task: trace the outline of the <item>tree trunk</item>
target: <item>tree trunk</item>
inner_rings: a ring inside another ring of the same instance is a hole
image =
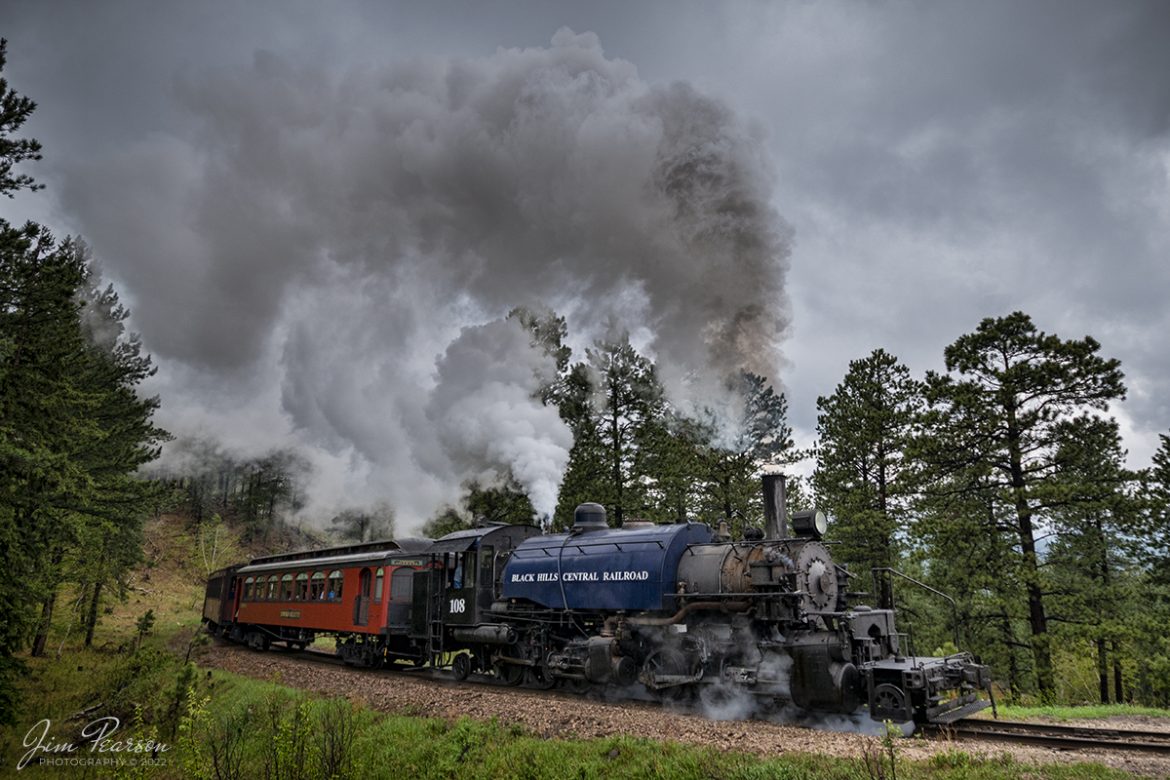
[[[87,613],[86,624],[86,631],[84,645],[86,647],[91,647],[92,643],[97,621],[100,598],[103,583],[99,580],[94,583],[92,595]]]
[[[1055,684],[1047,622],[1034,535],[1031,506],[1028,504],[1019,432],[1014,409],[1010,405],[1007,409],[1008,425],[1008,443],[1011,483],[1017,520],[1017,526],[1024,566],[1024,577],[1028,602],[1033,654],[1038,688],[1042,702],[1049,705],[1054,700]]]
[[[1100,700],[1102,704],[1109,704],[1109,686],[1108,663],[1106,648],[1106,643],[1104,638],[1099,638],[1095,641],[1097,657],[1097,666],[1099,682],[1099,688]]]
[[[31,648],[30,655],[34,657],[40,657],[44,655],[49,629],[51,624],[57,593],[55,587],[48,597],[43,601],[41,616],[37,626],[37,630]]]
[[[86,623],[86,615],[85,611],[80,605],[88,603],[91,585],[92,584],[84,580],[79,583],[78,588],[74,602],[77,606],[74,607],[71,619],[76,620],[76,628],[80,631],[84,631]]]
[[[1111,643],[1113,674],[1114,678],[1114,702],[1121,703],[1127,700],[1123,688],[1122,669],[1118,644],[1117,640],[1112,640]]]
[[[616,392],[611,391],[611,418],[610,422],[612,441],[611,463],[615,500],[615,527],[623,527],[623,483],[621,471],[621,457],[620,424]]]
[[[1019,682],[1019,671],[1015,648],[1016,643],[1009,616],[1005,608],[1001,613],[1001,630],[1003,642],[1008,654],[1008,674],[1009,694],[1013,702],[1018,701],[1020,693]]]

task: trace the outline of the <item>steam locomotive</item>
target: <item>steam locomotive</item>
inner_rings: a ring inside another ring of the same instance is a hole
[[[403,664],[448,668],[460,680],[477,671],[513,684],[560,685],[579,692],[602,686],[638,686],[661,698],[717,701],[733,694],[816,712],[854,713],[864,706],[875,720],[947,724],[990,705],[990,670],[968,653],[933,658],[902,654],[893,610],[847,604],[848,571],[836,565],[823,538],[826,520],[820,512],[802,512],[786,517],[783,476],[767,474],[764,478],[765,525],[747,538],[734,542],[724,530],[693,522],[663,525],[635,522],[611,529],[600,504],[579,505],[569,533],[548,535],[533,525],[493,525],[453,533],[436,540],[408,539],[265,557],[219,571],[209,577],[203,619],[209,631],[262,650],[275,641],[300,650],[320,635],[336,636],[338,654],[350,665],[394,668]]]

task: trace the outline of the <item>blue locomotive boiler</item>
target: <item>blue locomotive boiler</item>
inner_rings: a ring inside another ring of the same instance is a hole
[[[573,533],[535,537],[524,541],[512,554],[503,572],[502,595],[504,599],[520,601],[547,608],[598,612],[673,610],[676,603],[679,563],[690,547],[711,542],[712,533],[708,525],[695,523],[668,525],[635,524],[621,529],[611,529],[606,525],[604,508],[596,504],[585,504],[578,508]]]

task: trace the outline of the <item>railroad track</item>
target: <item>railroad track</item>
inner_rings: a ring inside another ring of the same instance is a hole
[[[627,696],[611,697],[595,691],[576,693],[560,688],[549,689],[527,684],[511,684],[490,675],[474,673],[466,680],[460,681],[451,676],[450,672],[429,667],[416,667],[400,664],[391,669],[359,669],[362,675],[392,677],[404,676],[438,686],[453,688],[467,688],[471,690],[481,690],[485,687],[502,690],[512,690],[570,701],[580,700],[583,696],[592,701],[661,709],[661,703],[656,699]],[[334,653],[311,649],[300,651],[279,648],[274,645],[268,652],[277,654],[283,659],[298,662],[328,665],[349,669],[358,668],[348,665]]]
[[[1111,750],[1170,755],[1170,732],[1102,728],[983,719],[964,719],[948,725],[924,727],[923,733],[936,739],[964,741],[992,741],[1037,746],[1060,750]],[[381,676],[404,676],[444,687],[490,688],[520,690],[533,694],[568,700],[578,700],[580,695],[561,690],[544,690],[527,686],[513,686],[489,676],[477,675],[466,681],[458,681],[429,667],[414,667],[399,665],[394,669],[362,670],[363,674]],[[269,651],[287,660],[350,668],[334,653],[316,650],[288,651],[275,648]],[[637,698],[621,698],[620,704],[657,711],[662,703]],[[615,703],[614,699],[589,695],[590,699]]]
[[[937,738],[946,739],[995,741],[1034,745],[1062,750],[1117,750],[1170,755],[1170,732],[1106,728],[978,719],[965,719],[949,725],[930,727],[930,733]]]

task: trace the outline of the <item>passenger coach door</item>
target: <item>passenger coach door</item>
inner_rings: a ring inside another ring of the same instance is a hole
[[[408,567],[402,567],[395,570],[391,578],[391,589],[388,618],[388,625],[405,627],[410,624],[413,599],[413,590],[415,569]]]
[[[361,571],[359,581],[359,593],[355,599],[354,610],[354,624],[360,626],[366,626],[368,623],[371,589],[371,581],[372,577],[370,569],[366,568]]]

